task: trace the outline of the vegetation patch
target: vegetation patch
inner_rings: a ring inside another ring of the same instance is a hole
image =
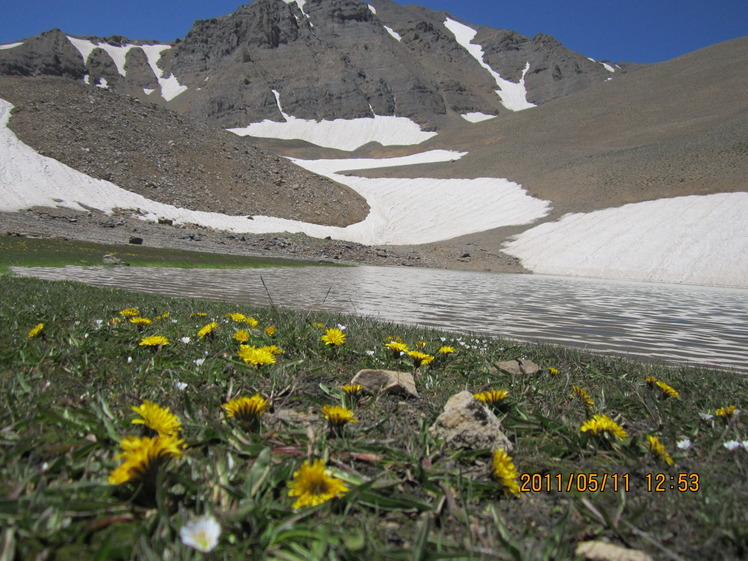
[[[640,363],[565,349],[383,323],[364,318],[157,296],[61,282],[8,277],[0,305],[0,510],[3,559],[196,559],[206,555],[213,559],[468,559],[553,560],[576,559],[579,544],[596,540],[643,552],[655,559],[740,560],[748,556],[748,435],[743,418],[748,378],[728,372]],[[466,391],[477,396],[485,417],[496,415],[511,445],[497,450],[454,448],[429,430],[451,396]],[[350,381],[364,368],[412,374],[418,395],[371,390]],[[520,358],[540,366],[534,374],[510,374],[495,365]]]
[[[134,244],[126,245],[102,244],[90,242],[49,238],[29,238],[14,236],[0,236],[0,273],[8,272],[11,266],[42,267],[55,267],[69,265],[92,266],[102,265],[104,255],[110,255],[127,265],[144,267],[151,266],[167,267],[246,268],[297,266],[335,266],[327,263],[278,258],[221,254],[152,247]]]

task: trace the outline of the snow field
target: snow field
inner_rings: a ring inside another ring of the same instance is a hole
[[[578,213],[565,215],[558,221],[541,224],[526,231],[504,245],[504,251],[521,259],[524,266],[537,273],[573,276],[696,284],[748,287],[748,192],[696,196],[687,196],[636,203],[583,214]]]
[[[385,146],[418,144],[436,135],[438,133],[422,131],[418,124],[405,117],[385,116],[375,115],[370,118],[324,120],[320,121],[296,118],[283,111],[279,92],[273,90],[279,110],[286,122],[280,122],[269,120],[251,124],[246,127],[226,129],[240,136],[250,136],[290,140],[295,139],[303,140],[319,146],[348,151],[352,151],[369,142],[378,142]]]

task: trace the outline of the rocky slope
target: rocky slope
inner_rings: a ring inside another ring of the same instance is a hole
[[[196,22],[186,37],[169,46],[117,37],[68,38],[62,31],[54,30],[29,39],[13,49],[0,50],[0,74],[28,76],[53,75],[76,79],[165,105],[182,114],[205,120],[224,128],[241,127],[265,119],[283,121],[273,90],[278,91],[285,112],[299,118],[332,120],[382,115],[407,117],[430,129],[442,129],[460,115],[474,112],[495,115],[511,112],[498,94],[496,78],[461,45],[454,31],[446,25],[450,15],[413,5],[403,7],[389,0],[312,0],[290,3],[286,0],[256,0],[225,16]],[[546,34],[528,38],[512,31],[473,26],[475,43],[482,45],[485,63],[503,79],[517,85],[523,78],[527,103],[538,104],[578,91],[624,72],[623,67],[599,64],[571,51]]]
[[[343,226],[364,220],[368,212],[367,202],[351,189],[328,179],[311,173],[278,156],[265,152],[233,134],[146,102],[68,80],[48,77],[26,78],[0,77],[0,97],[15,105],[9,126],[21,140],[38,151],[92,177],[103,179],[153,200],[185,208],[234,215],[266,215],[328,225]]]

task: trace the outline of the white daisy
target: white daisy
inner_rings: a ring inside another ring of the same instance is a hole
[[[733,451],[741,447],[741,443],[737,441],[733,440],[734,441],[727,441],[723,443],[723,446],[727,449],[731,451]]]
[[[183,543],[188,546],[203,552],[210,552],[217,546],[221,531],[221,527],[217,520],[211,515],[204,515],[185,524],[180,530],[180,536]]]

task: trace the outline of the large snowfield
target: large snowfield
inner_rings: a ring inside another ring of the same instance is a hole
[[[448,161],[463,157],[464,153],[449,151],[428,151],[400,158],[381,159],[293,160],[296,164],[349,186],[368,200],[371,210],[366,220],[342,229],[263,216],[252,219],[184,209],[153,201],[108,182],[91,178],[55,160],[42,156],[19,140],[7,126],[12,105],[0,99],[0,211],[18,211],[37,206],[58,206],[76,209],[93,208],[107,213],[116,208],[137,210],[146,221],[161,218],[241,233],[302,232],[315,237],[327,237],[372,245],[428,243],[509,225],[529,225],[527,230],[505,245],[505,251],[520,258],[527,268],[537,273],[637,280],[748,287],[748,193],[729,193],[656,200],[584,214],[569,214],[557,221],[530,226],[550,212],[550,202],[530,197],[520,185],[501,178],[454,179],[363,178],[350,173],[355,170]],[[361,145],[372,140],[370,129],[349,122],[347,143]],[[320,122],[321,135],[336,133]]]

